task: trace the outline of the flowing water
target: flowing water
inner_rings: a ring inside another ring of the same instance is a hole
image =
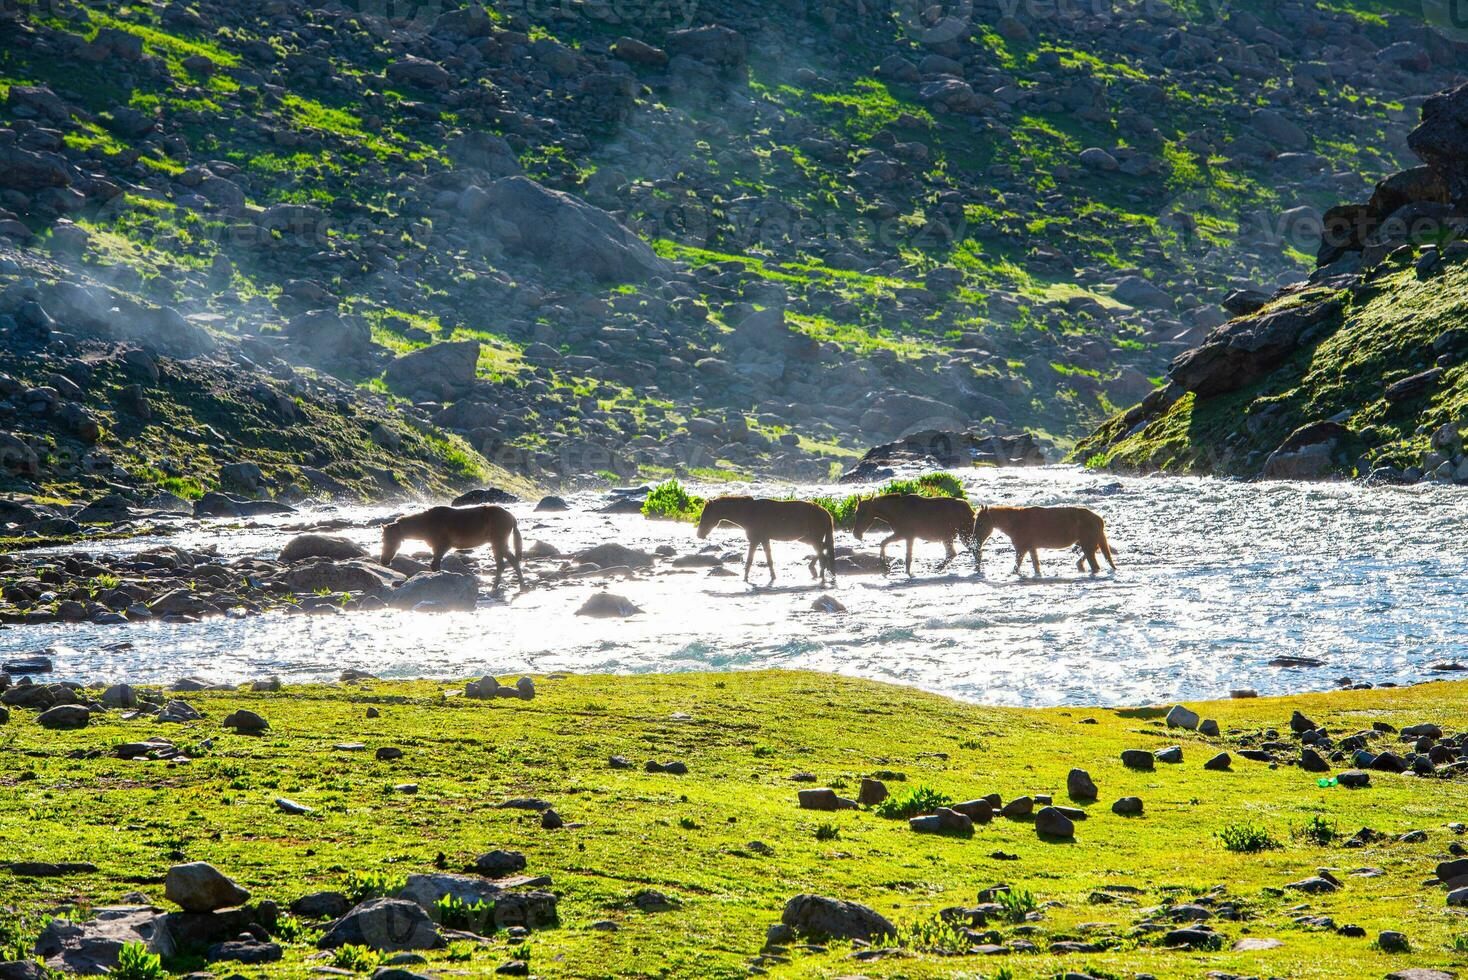
[[[485,601],[467,613],[371,612],[330,617],[273,615],[172,625],[14,627],[0,632],[0,656],[56,646],[58,678],[162,683],[190,674],[229,683],[274,674],[290,680],[329,679],[352,667],[386,677],[459,677],[566,671],[622,673],[779,667],[824,670],[908,684],[985,703],[1027,705],[1143,703],[1222,696],[1241,687],[1269,694],[1334,688],[1342,677],[1378,684],[1457,676],[1442,667],[1468,655],[1468,558],[1463,545],[1468,489],[1433,486],[1371,487],[1352,484],[1238,483],[1204,479],[1121,479],[1060,468],[963,471],[971,500],[1007,504],[1083,504],[1105,516],[1119,571],[1078,574],[1072,552],[1041,552],[1043,578],[1016,578],[1008,540],[997,534],[986,547],[982,579],[965,556],[939,573],[940,545],[920,545],[915,578],[847,575],[832,593],[849,611],[834,614],[811,611],[815,597],[799,546],[776,547],[779,580],[774,588],[746,587],[740,578],[669,569],[609,586],[644,610],[628,620],[598,620],[573,615],[600,583],[558,583]],[[566,553],[610,540],[648,550],[669,543],[683,555],[700,549],[691,526],[595,513],[604,497],[572,497],[569,514],[532,514],[530,504],[514,505],[528,543],[541,538]],[[222,534],[201,523],[168,540],[185,548],[216,544],[222,556],[275,555],[303,514]],[[358,520],[385,513],[381,508],[333,508],[306,516]],[[710,541],[743,557],[741,533],[721,528]],[[106,546],[120,552],[144,550],[160,541],[144,538]],[[1271,666],[1280,657],[1309,658],[1315,666]],[[342,532],[373,549],[376,531]],[[751,492],[790,493],[790,487],[755,487]],[[753,581],[767,580],[758,559]],[[837,546],[858,544],[842,532]]]

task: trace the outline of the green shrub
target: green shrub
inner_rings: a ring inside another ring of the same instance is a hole
[[[473,903],[468,903],[450,894],[445,894],[435,904],[438,920],[445,928],[481,932],[485,923],[492,918],[494,906],[481,899]]]
[[[1269,832],[1266,828],[1250,824],[1230,824],[1216,834],[1227,850],[1242,853],[1255,853],[1278,848],[1282,846]]]
[[[354,905],[373,898],[384,897],[400,888],[405,882],[404,878],[379,871],[359,872],[354,870],[348,872],[343,881],[342,891]]]
[[[933,916],[899,929],[896,945],[926,951],[955,954],[969,954],[973,943],[952,924],[937,916]]]
[[[1031,892],[1021,889],[1012,889],[997,893],[995,899],[997,903],[1003,907],[1005,917],[1015,923],[1023,922],[1029,914],[1037,908],[1037,901]]]
[[[340,947],[335,951],[331,962],[334,967],[361,973],[371,972],[380,964],[380,956],[368,947],[361,945],[348,944]]]
[[[817,841],[827,841],[839,839],[840,835],[840,828],[833,824],[827,823],[822,823],[816,828],[815,837]]]
[[[909,788],[903,795],[890,796],[877,805],[874,811],[878,816],[890,819],[903,819],[931,813],[939,807],[947,806],[952,803],[952,797],[926,786],[921,785]]]
[[[119,951],[118,962],[108,975],[119,980],[165,980],[168,976],[160,956],[150,952],[142,943],[128,943]]]
[[[1303,825],[1293,832],[1296,837],[1321,846],[1328,846],[1340,836],[1338,826],[1335,821],[1328,821],[1318,814],[1313,816]]]
[[[643,505],[642,512],[645,517],[692,522],[696,522],[701,515],[704,499],[688,493],[675,478],[660,484],[651,491]]]

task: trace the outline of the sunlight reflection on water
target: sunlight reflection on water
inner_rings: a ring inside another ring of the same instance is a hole
[[[974,501],[1022,504],[1081,503],[1104,515],[1120,570],[1093,578],[1077,573],[1071,553],[1042,552],[1043,580],[1011,577],[1013,551],[1001,536],[988,544],[982,580],[961,559],[945,573],[933,573],[941,548],[924,545],[918,579],[847,576],[836,591],[848,614],[815,614],[799,547],[776,548],[780,587],[761,591],[699,570],[673,571],[610,585],[646,611],[627,621],[590,620],[572,615],[596,584],[558,584],[482,603],[472,614],[362,613],[333,617],[269,616],[186,625],[16,627],[0,632],[0,655],[62,644],[73,649],[58,661],[58,678],[159,682],[191,674],[231,682],[275,673],[289,679],[328,679],[351,666],[386,677],[454,677],[548,671],[629,672],[788,667],[835,671],[903,683],[982,702],[1035,705],[1146,702],[1226,695],[1231,688],[1252,687],[1264,694],[1332,687],[1341,676],[1378,683],[1428,679],[1430,666],[1462,656],[1468,636],[1463,610],[1468,584],[1462,529],[1468,514],[1468,489],[1104,478],[1067,468],[964,471]],[[514,504],[528,542],[544,538],[566,553],[609,540],[645,549],[671,543],[682,554],[698,550],[691,527],[581,511],[543,515]],[[222,536],[199,525],[171,541],[185,548],[217,543],[223,556],[274,555],[303,514]],[[1282,669],[1267,664],[1282,653],[1323,660],[1322,667]],[[382,509],[334,508],[313,516],[364,519]],[[742,555],[742,535],[721,529],[712,540]],[[112,545],[117,552],[144,550],[157,540]],[[348,532],[349,536],[373,548],[373,531]]]

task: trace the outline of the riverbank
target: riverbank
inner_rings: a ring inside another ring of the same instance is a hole
[[[1216,737],[1167,726],[1160,709],[1009,709],[968,705],[916,690],[806,672],[631,676],[534,676],[532,697],[465,698],[463,683],[361,681],[270,690],[187,691],[156,698],[186,701],[201,717],[179,723],[111,708],[76,730],[44,730],[31,709],[13,708],[0,749],[0,831],[11,861],[52,863],[50,878],[0,870],[0,906],[14,910],[5,943],[29,946],[49,913],[88,920],[96,907],[144,899],[169,910],[162,883],[171,865],[204,860],[282,910],[307,893],[395,888],[407,875],[460,871],[495,849],[522,853],[527,881],[509,890],[554,895],[555,926],[457,938],[409,969],[427,975],[488,975],[528,949],[529,972],[544,976],[741,976],[754,966],[776,975],[973,976],[1047,976],[1069,970],[1096,976],[1242,974],[1298,977],[1372,977],[1460,960],[1468,922],[1446,905],[1445,889],[1423,884],[1466,841],[1450,826],[1466,812],[1468,781],[1449,763],[1430,778],[1371,770],[1369,788],[1319,787],[1317,779],[1352,768],[1349,751],[1323,775],[1300,769],[1301,737],[1290,732],[1295,710],[1326,731],[1333,748],[1360,731],[1368,751],[1411,757],[1413,744],[1386,730],[1436,722],[1451,742],[1468,710],[1468,686],[1449,684],[1189,705],[1222,730]],[[894,798],[925,785],[957,801],[1053,794],[1055,804],[1085,810],[1069,843],[1037,836],[1033,817],[976,824],[971,836],[922,834],[869,808],[825,813],[797,808],[797,792],[825,786],[854,799],[865,777],[879,778]],[[849,940],[810,947],[797,935],[766,951],[766,931],[800,893],[864,903],[897,927],[896,951],[857,962]],[[323,964],[369,965],[373,957],[317,952],[324,921],[282,914],[272,928],[283,959],[267,967],[270,977],[306,977]],[[1181,747],[1182,762],[1128,769],[1120,753]],[[1099,790],[1095,804],[1070,800],[1066,781],[1072,767],[1085,768]],[[542,923],[551,898],[499,899],[499,909],[530,908]],[[164,749],[123,760],[148,738],[167,738],[189,762]],[[965,930],[937,927],[940,910],[965,906]],[[204,967],[202,957],[184,950],[167,964],[178,973]],[[1142,800],[1142,816],[1116,816],[1111,805],[1125,796]],[[1382,931],[1405,933],[1409,951],[1381,949]],[[251,723],[243,708],[269,723],[258,736],[223,727]],[[646,761],[685,763],[687,773],[645,771]],[[1014,889],[1007,903],[979,892],[1002,883]],[[1221,751],[1231,754],[1231,771],[1204,768]],[[512,801],[548,803],[556,819]]]

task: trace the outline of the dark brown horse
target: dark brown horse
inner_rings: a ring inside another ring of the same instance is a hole
[[[986,507],[981,508],[975,518],[975,539],[978,554],[981,558],[983,544],[996,528],[1009,536],[1016,550],[1015,575],[1019,572],[1024,557],[1028,552],[1036,575],[1040,574],[1037,548],[1066,548],[1079,544],[1084,554],[1077,562],[1077,570],[1083,570],[1088,560],[1092,574],[1101,571],[1096,556],[1098,549],[1112,568],[1116,568],[1104,531],[1104,520],[1092,511],[1078,507]]]
[[[761,499],[744,496],[724,496],[705,502],[696,535],[702,540],[723,521],[743,528],[749,541],[744,578],[748,583],[756,548],[763,546],[772,584],[776,578],[770,544],[772,540],[798,541],[809,545],[817,551],[809,563],[812,577],[816,577],[816,564],[820,566],[819,576],[823,586],[829,570],[832,585],[836,585],[833,521],[828,511],[818,505],[802,501]]]
[[[974,511],[966,501],[951,497],[933,497],[911,494],[886,494],[861,500],[856,507],[853,531],[859,541],[876,521],[883,521],[893,533],[881,542],[879,552],[886,572],[885,550],[888,545],[900,540],[906,540],[906,573],[911,576],[914,541],[918,539],[943,542],[947,556],[938,568],[943,568],[958,555],[953,540],[960,537],[967,548],[973,533]]]
[[[490,543],[496,562],[495,589],[499,588],[507,562],[513,567],[521,590],[525,588],[521,565],[522,541],[515,517],[502,507],[488,505],[462,508],[438,506],[417,514],[406,516],[383,526],[382,565],[390,563],[404,540],[419,540],[428,543],[433,555],[431,569],[439,572],[444,554],[453,549],[472,549]]]

